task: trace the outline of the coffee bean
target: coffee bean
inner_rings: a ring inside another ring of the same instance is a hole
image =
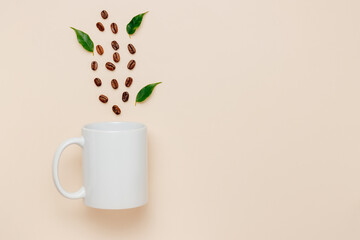
[[[95,78],[94,81],[95,85],[99,87],[103,84],[102,83],[101,79],[97,78]]]
[[[113,105],[112,109],[115,114],[118,115],[122,112],[121,111],[120,109],[117,105]]]
[[[111,44],[112,47],[115,51],[119,49],[119,45],[116,41],[112,41]]]
[[[108,14],[106,10],[104,10],[101,12],[101,16],[103,19],[107,19],[108,18]]]
[[[98,29],[102,32],[103,32],[105,28],[104,27],[102,23],[100,22],[99,21],[96,25]]]
[[[120,61],[120,56],[118,52],[115,52],[113,55],[113,59],[115,63],[116,61],[116,63]]]
[[[115,35],[118,31],[118,27],[116,23],[111,23],[110,28],[111,26],[111,30]]]
[[[136,49],[135,48],[132,44],[128,44],[128,49],[131,54],[135,54],[136,53]]]
[[[127,102],[129,98],[129,93],[127,92],[123,92],[122,97],[123,102]]]
[[[99,55],[103,55],[104,51],[103,47],[101,45],[97,45],[96,48],[96,50]]]
[[[128,87],[130,87],[133,81],[134,80],[130,77],[127,77],[125,82],[125,86]]]
[[[111,84],[111,85],[113,89],[117,89],[119,85],[118,86],[118,81],[116,79],[112,79]]]
[[[116,67],[113,63],[109,62],[108,61],[105,65],[105,66],[108,70],[113,71],[117,68]]]
[[[108,97],[104,95],[101,95],[100,94],[99,99],[102,103],[107,103],[108,101]]]
[[[136,63],[136,61],[134,60],[130,60],[127,66],[128,69],[131,70],[135,67]]]
[[[95,71],[96,71],[98,67],[98,63],[96,61],[92,61],[94,62],[91,62],[91,69]]]

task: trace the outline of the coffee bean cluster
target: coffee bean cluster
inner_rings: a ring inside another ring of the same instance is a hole
[[[120,55],[117,51],[121,48],[119,44],[116,40],[112,40],[110,44],[114,52],[111,54],[113,62],[109,61],[106,62],[104,67],[110,71],[115,71],[117,67],[115,64],[120,62]],[[100,32],[106,31],[106,25],[109,26],[110,31],[114,34],[118,34],[118,27],[116,23],[112,23],[108,25],[101,22],[97,22],[96,26]],[[119,100],[121,96],[121,98],[124,103],[128,101],[130,96],[129,92],[123,91],[119,97]],[[115,90],[119,89],[119,83],[117,79],[112,79],[110,82],[111,87]],[[136,67],[136,62],[133,58],[127,64],[127,70],[132,70]],[[104,49],[99,43],[95,48],[98,55],[101,56],[105,54]],[[132,85],[133,81],[133,77],[127,77],[124,83],[124,87],[128,88]],[[99,101],[105,104],[108,103],[109,99],[106,95],[100,93],[99,97]],[[118,105],[114,104],[112,107],[112,111],[117,115],[121,115],[121,110]],[[134,45],[130,43],[127,47],[129,53],[132,55],[136,53],[136,49]],[[94,83],[96,87],[101,87],[103,83],[101,79],[98,76],[94,78]],[[94,72],[99,68],[97,61],[91,61],[91,68]],[[107,11],[103,10],[100,14],[103,20],[108,19],[109,15]]]

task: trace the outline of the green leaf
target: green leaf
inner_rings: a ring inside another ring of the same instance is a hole
[[[90,39],[89,35],[82,31],[71,27],[75,32],[77,37],[78,42],[82,45],[84,49],[88,51],[93,53],[94,51],[94,44],[92,40]]]
[[[152,93],[154,89],[158,84],[163,83],[161,82],[156,82],[158,83],[153,83],[146,86],[141,89],[138,93],[136,97],[136,99],[135,106],[137,102],[142,102],[146,100]]]
[[[135,32],[140,26],[143,19],[143,16],[147,13],[148,13],[148,11],[146,12],[141,14],[139,14],[132,18],[132,20],[128,23],[126,28],[127,32],[129,35],[130,36],[135,33]]]

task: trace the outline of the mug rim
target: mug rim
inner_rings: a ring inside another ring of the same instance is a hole
[[[145,124],[133,121],[123,121],[115,122],[117,121],[112,121],[110,122],[95,122],[87,124],[83,126],[82,130],[86,131],[99,132],[107,132],[105,133],[114,132],[119,132],[138,131],[146,129],[146,125]],[[116,125],[117,129],[106,128],[106,126],[109,127],[108,125]],[[119,125],[129,125],[127,126],[123,126],[123,128],[119,128]]]

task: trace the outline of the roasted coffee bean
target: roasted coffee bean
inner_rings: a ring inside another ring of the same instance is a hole
[[[130,87],[133,81],[134,80],[130,77],[127,77],[125,82],[125,86],[128,87]]]
[[[136,63],[136,61],[134,60],[130,60],[127,66],[128,69],[131,70],[135,67]]]
[[[106,10],[104,10],[101,12],[101,16],[103,19],[107,19],[108,18],[108,14]]]
[[[95,78],[94,81],[95,85],[99,87],[103,84],[102,83],[101,79],[97,78]]]
[[[96,25],[98,29],[102,32],[103,32],[105,28],[104,27],[102,23],[100,22],[99,21]]]
[[[128,44],[128,49],[131,54],[135,54],[136,53],[136,49],[135,48],[132,44]]]
[[[112,47],[115,51],[119,49],[119,45],[116,41],[112,41],[111,44]]]
[[[94,62],[91,62],[91,69],[95,71],[96,71],[98,67],[98,63],[96,61],[92,61]]]
[[[122,96],[122,100],[123,102],[127,102],[129,98],[129,93],[127,92],[123,92]]]
[[[108,61],[105,65],[105,66],[108,70],[113,71],[117,68],[116,67],[113,63],[109,62]]]
[[[99,55],[103,55],[104,51],[103,47],[101,45],[97,45],[96,48],[96,50]]]
[[[101,95],[100,94],[99,99],[102,103],[107,103],[108,101],[108,97],[104,95]]]
[[[118,115],[122,112],[121,111],[120,109],[117,105],[113,105],[112,109],[115,114]]]
[[[118,81],[116,79],[112,79],[111,84],[111,85],[113,89],[117,89],[119,85],[118,86]]]
[[[116,61],[116,63],[120,61],[120,56],[118,52],[115,52],[113,55],[113,59],[115,63]]]
[[[118,27],[116,23],[111,23],[110,28],[111,26],[111,30],[115,35],[118,31]]]

